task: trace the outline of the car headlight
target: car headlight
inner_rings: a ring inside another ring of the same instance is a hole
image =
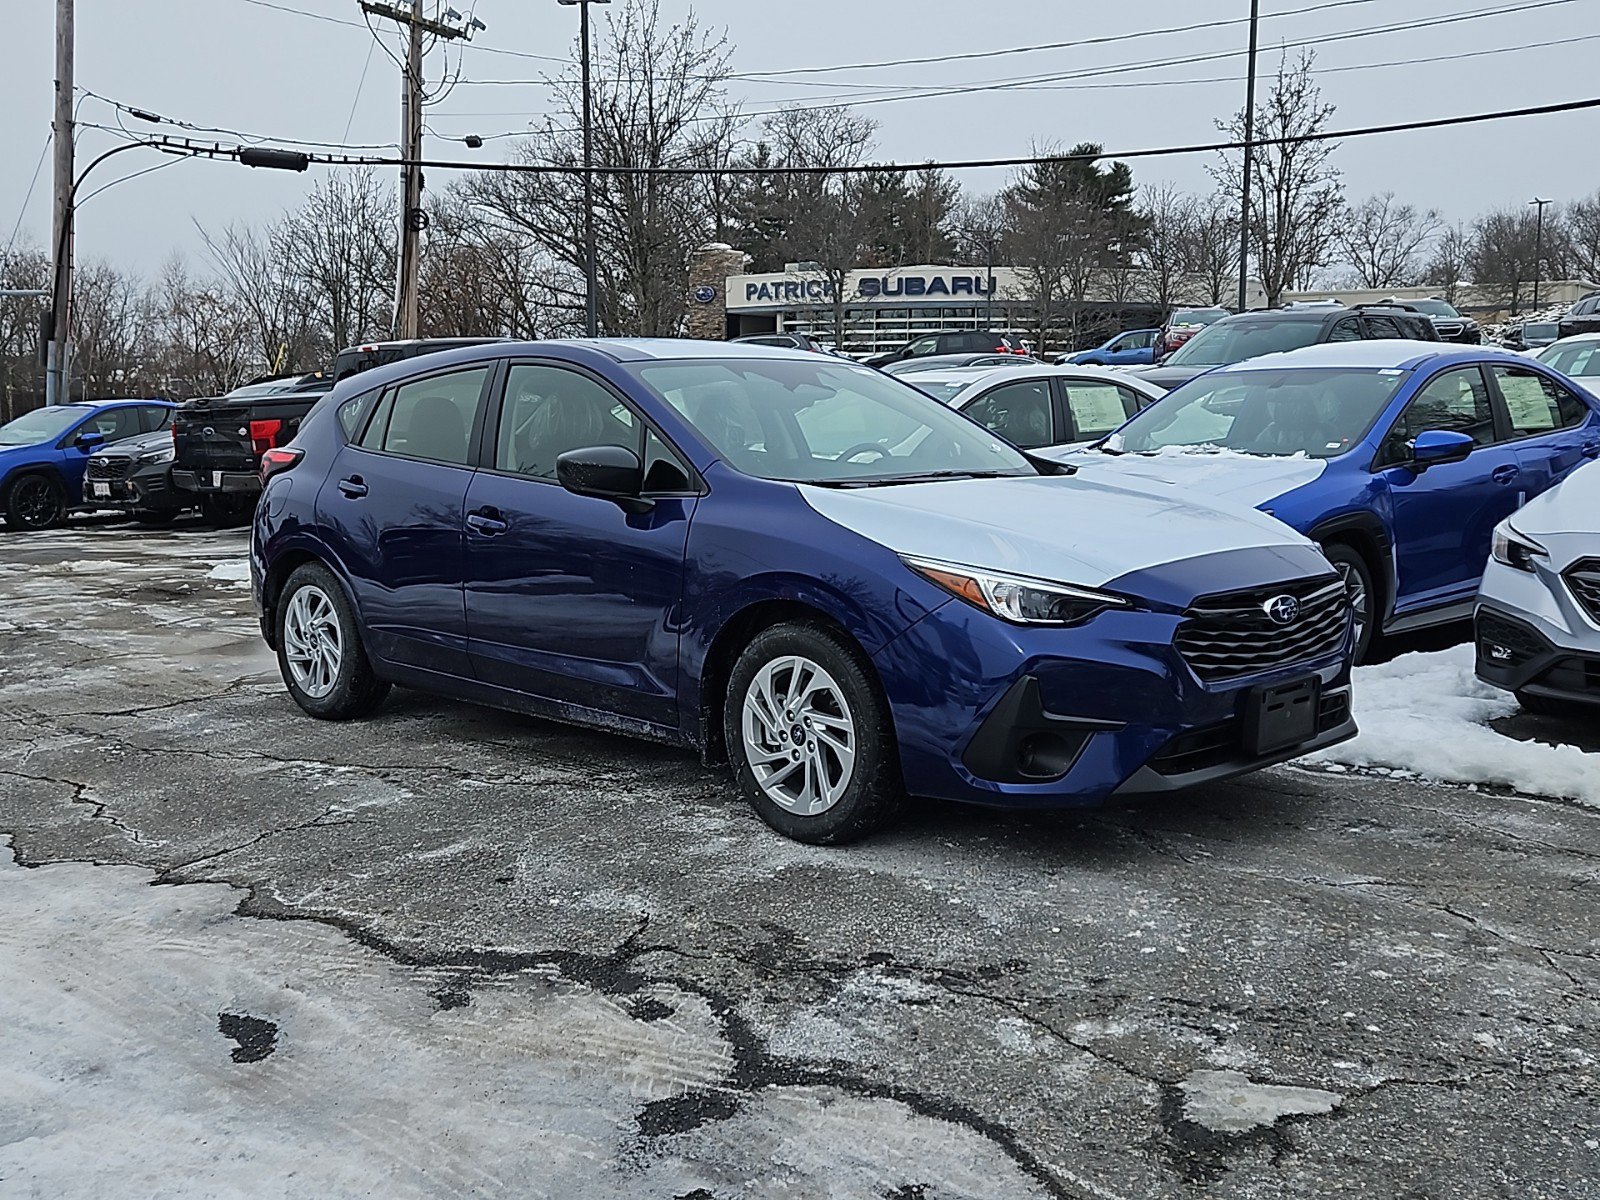
[[[175,446],[169,445],[164,447],[139,454],[136,460],[138,464],[154,464],[175,461]]]
[[[1493,530],[1491,552],[1494,561],[1515,569],[1532,573],[1535,569],[1533,560],[1547,558],[1547,550],[1536,542],[1515,530],[1507,522],[1503,522]]]
[[[1129,601],[1122,597],[1089,589],[934,560],[903,557],[902,561],[913,571],[954,596],[1005,621],[1016,624],[1065,626],[1083,623],[1108,608],[1129,607]]]

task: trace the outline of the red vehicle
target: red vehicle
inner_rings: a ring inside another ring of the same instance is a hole
[[[1232,314],[1227,309],[1220,307],[1205,307],[1201,308],[1181,308],[1173,310],[1161,330],[1157,345],[1157,359],[1170,354],[1181,346],[1202,329]]]

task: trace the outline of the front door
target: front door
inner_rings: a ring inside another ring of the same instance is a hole
[[[1521,470],[1515,450],[1499,437],[1486,379],[1478,366],[1448,369],[1427,382],[1402,411],[1383,443],[1379,458],[1393,507],[1397,580],[1396,614],[1401,614],[1468,599],[1474,594],[1488,559],[1493,528],[1521,504]],[[1409,442],[1426,429],[1468,433],[1477,445],[1469,457],[1460,462],[1435,465],[1420,471],[1409,465]]]
[[[361,438],[342,449],[318,498],[318,512],[334,550],[346,568],[369,638],[369,648],[386,662],[469,678],[463,586],[464,555],[464,509],[481,409],[491,370],[482,367],[446,372],[389,389],[379,401]]]
[[[520,362],[509,369],[493,438],[493,467],[475,476],[467,498],[467,618],[474,666],[482,680],[543,698],[672,727],[677,726],[678,634],[685,547],[695,501],[689,470],[629,404],[596,379],[568,366]],[[556,458],[566,451],[595,446],[623,446],[639,454],[646,466],[645,485],[653,505],[645,512],[628,512],[611,500],[572,494],[556,481]]]

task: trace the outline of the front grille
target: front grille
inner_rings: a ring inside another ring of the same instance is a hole
[[[1577,601],[1592,620],[1600,623],[1600,560],[1588,559],[1579,562],[1568,568],[1564,575],[1567,585]]]
[[[1476,634],[1479,657],[1487,664],[1504,667],[1519,665],[1546,653],[1546,645],[1536,632],[1520,622],[1509,620],[1490,610],[1482,610],[1478,617]]]
[[[1252,674],[1323,657],[1338,650],[1347,634],[1352,612],[1344,582],[1322,578],[1201,598],[1188,610],[1174,642],[1181,656],[1199,678],[1208,682]],[[1299,613],[1289,622],[1280,624],[1268,614],[1267,605],[1286,594],[1298,601]]]
[[[1246,754],[1243,743],[1243,723],[1238,717],[1227,721],[1193,730],[1173,738],[1149,761],[1150,768],[1164,776],[1178,776],[1245,760]],[[1320,698],[1317,723],[1317,735],[1324,734],[1346,723],[1351,717],[1350,691],[1342,689],[1334,692],[1325,692]]]
[[[1458,337],[1463,333],[1465,326],[1459,322],[1441,321],[1443,322],[1435,322],[1435,327],[1441,338],[1450,339]]]
[[[125,456],[102,458],[91,458],[86,469],[86,478],[95,481],[122,481],[130,472],[133,460]]]

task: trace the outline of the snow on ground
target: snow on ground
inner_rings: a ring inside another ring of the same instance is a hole
[[[965,1128],[917,1114],[898,1102],[852,1096],[827,1087],[775,1086],[745,1092],[732,1083],[736,1052],[706,998],[665,983],[646,984],[653,1013],[638,1016],[640,996],[615,998],[565,980],[553,966],[474,981],[396,964],[325,925],[239,917],[240,892],[223,884],[156,886],[143,868],[66,863],[23,869],[0,848],[0,1195],[70,1200],[159,1195],[167,1200],[278,1197],[548,1197],[797,1196],[825,1199],[903,1193],[937,1179],[941,1198],[1030,1197],[1042,1194],[994,1144]],[[703,1090],[728,1108],[724,1118],[676,1136],[649,1137],[640,1120],[648,1105]]]
[[[1327,769],[1368,768],[1410,774],[1446,782],[1506,787],[1526,794],[1569,798],[1600,807],[1600,756],[1572,746],[1522,741],[1498,734],[1488,722],[1519,711],[1512,695],[1481,683],[1474,674],[1474,648],[1467,644],[1434,653],[1404,655],[1386,664],[1355,669],[1354,711],[1362,733],[1354,740],[1300,760],[1303,764]]]
[[[208,572],[207,578],[213,581],[250,586],[250,566],[248,560],[238,560],[219,563]]]

